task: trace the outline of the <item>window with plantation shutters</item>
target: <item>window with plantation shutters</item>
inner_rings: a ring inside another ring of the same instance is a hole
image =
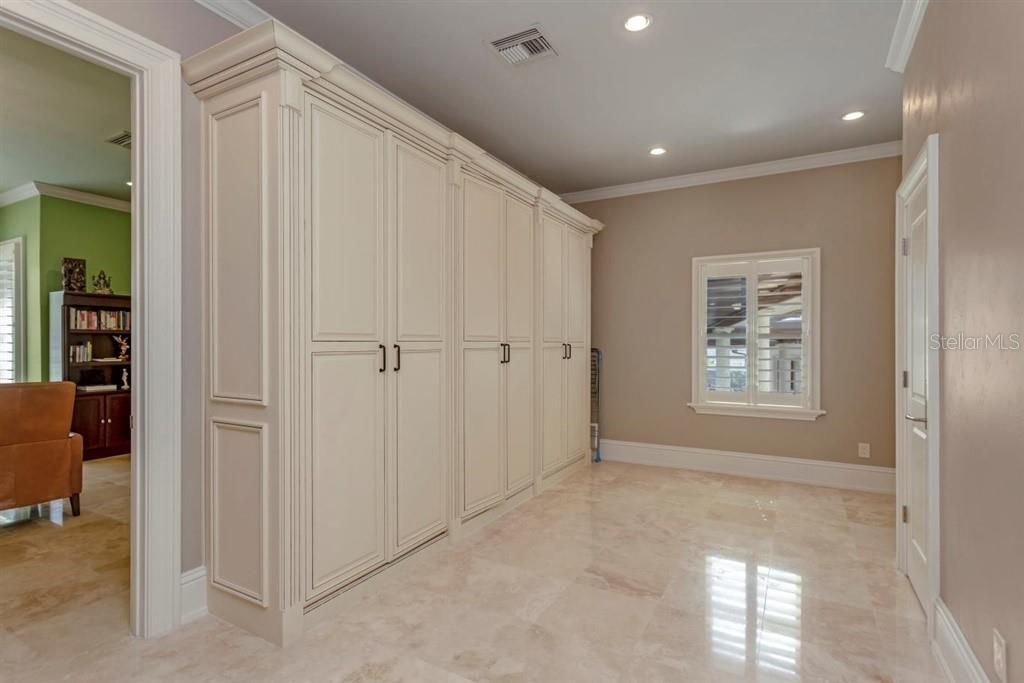
[[[21,238],[0,242],[0,383],[10,383],[22,380],[22,349],[23,345],[21,303]]]
[[[819,249],[804,249],[791,251],[694,258],[693,263],[693,323],[692,408],[699,413],[811,420],[825,413],[820,409],[818,348],[819,334]]]

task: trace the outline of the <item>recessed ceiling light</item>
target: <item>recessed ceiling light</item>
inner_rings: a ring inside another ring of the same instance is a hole
[[[628,18],[625,23],[625,28],[632,32],[636,32],[641,31],[649,27],[652,23],[652,19],[650,15],[640,14]]]
[[[842,120],[847,121],[853,121],[861,118],[865,115],[863,111],[852,111],[842,116]]]
[[[663,155],[668,151],[663,147],[659,146],[655,146],[649,149],[649,154],[653,156],[658,156]]]
[[[126,185],[130,187],[132,186],[132,181],[130,180],[128,181],[126,181]]]

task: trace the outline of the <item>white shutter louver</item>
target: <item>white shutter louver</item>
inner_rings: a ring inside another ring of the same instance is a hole
[[[11,383],[17,381],[18,375],[18,324],[16,317],[18,313],[18,268],[19,254],[17,241],[0,242],[0,383]]]

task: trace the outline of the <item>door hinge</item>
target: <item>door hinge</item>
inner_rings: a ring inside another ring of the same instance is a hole
[[[130,415],[129,422],[130,430],[134,430],[134,415]]]
[[[906,370],[902,371],[902,387],[907,389],[908,385],[908,372],[909,371]]]
[[[902,506],[902,521],[904,524],[908,523],[909,514],[908,512],[908,508],[906,505]]]
[[[907,256],[909,253],[909,244],[907,238],[901,238],[901,252],[903,256]]]

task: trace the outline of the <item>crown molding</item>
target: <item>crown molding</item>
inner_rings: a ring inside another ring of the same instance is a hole
[[[250,28],[270,19],[271,15],[248,0],[195,0],[196,3],[235,25],[243,29]]]
[[[697,186],[812,169],[897,156],[902,154],[902,142],[897,140],[879,144],[727,168],[573,192],[561,196],[562,200],[570,204]]]
[[[928,4],[928,0],[902,0],[901,6],[885,64],[886,68],[899,73],[903,73],[909,59]]]
[[[0,207],[9,205],[36,196],[47,196],[124,212],[131,213],[131,202],[96,194],[44,183],[38,181],[26,183],[0,194]]]

